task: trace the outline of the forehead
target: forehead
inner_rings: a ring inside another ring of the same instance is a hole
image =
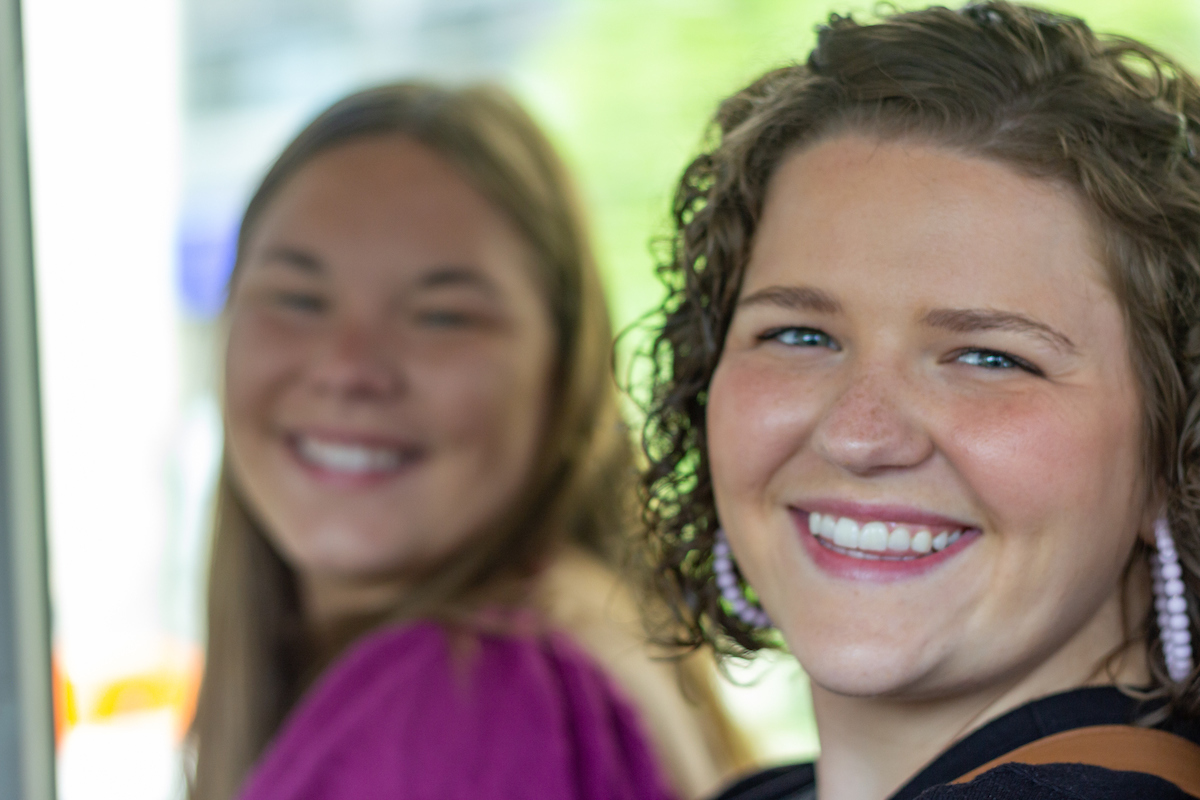
[[[280,188],[259,219],[251,243],[251,250],[282,239],[293,245],[312,248],[331,257],[352,251],[357,257],[389,262],[392,267],[446,260],[468,262],[484,267],[498,261],[525,260],[524,243],[502,214],[474,189],[445,158],[418,142],[400,135],[381,135],[353,140],[322,152],[300,167]]]
[[[1054,183],[1025,176],[1003,164],[920,143],[886,141],[849,134],[818,142],[783,159],[769,186],[742,292],[777,283],[811,282],[841,293],[892,305],[998,307],[1053,313],[1103,297],[1113,304],[1093,223],[1075,192]]]

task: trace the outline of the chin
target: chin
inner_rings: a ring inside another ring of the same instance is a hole
[[[368,553],[349,552],[351,553],[323,553],[307,557],[299,567],[302,572],[309,575],[317,575],[347,583],[374,582],[397,571],[393,564],[397,560],[387,556]]]
[[[919,695],[926,693],[938,670],[928,648],[914,648],[909,642],[902,646],[882,646],[877,638],[864,637],[849,641],[809,641],[801,645],[802,638],[788,638],[799,645],[791,649],[812,683],[826,691],[843,696],[866,697]]]
[[[361,525],[350,529],[344,525],[333,524],[293,537],[292,541],[284,543],[291,556],[289,560],[294,568],[312,574],[338,575],[346,578],[367,577],[390,572],[408,559],[403,547],[398,547],[396,532],[392,530],[377,534]]]
[[[906,694],[913,682],[902,670],[881,668],[879,664],[867,665],[854,664],[846,665],[829,665],[811,666],[801,661],[801,665],[812,684],[830,693],[850,697],[876,697]]]

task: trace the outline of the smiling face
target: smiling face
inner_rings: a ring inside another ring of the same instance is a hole
[[[418,143],[396,136],[379,136],[340,145],[313,158],[289,179],[258,220],[231,294],[226,379],[227,440],[233,474],[266,531],[307,588],[394,583],[432,566],[498,521],[510,509],[529,478],[542,436],[554,359],[552,322],[534,277],[530,251],[504,218],[442,159]]]
[[[710,389],[706,420],[716,504],[740,567],[817,687],[840,694],[920,698],[1004,685],[1038,674],[1044,691],[1079,684],[1122,638],[1119,585],[1135,539],[1146,524],[1141,477],[1140,404],[1120,307],[1107,284],[1090,223],[1072,193],[997,164],[929,146],[845,135],[820,142],[785,159],[773,178],[732,323]]]

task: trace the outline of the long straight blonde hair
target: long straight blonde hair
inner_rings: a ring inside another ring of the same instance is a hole
[[[611,334],[607,309],[579,205],[566,171],[537,125],[504,90],[492,87],[448,88],[408,82],[367,90],[340,100],[305,128],[274,163],[248,205],[242,224],[231,286],[235,285],[258,219],[291,177],[317,155],[337,145],[362,137],[394,135],[417,140],[454,166],[464,178],[506,216],[529,245],[557,336],[557,360],[551,421],[532,475],[507,515],[484,536],[450,556],[386,615],[348,624],[342,642],[383,621],[417,618],[454,618],[487,597],[493,587],[532,576],[557,543],[577,543],[614,565],[629,525],[635,469],[629,437],[620,420],[610,366]],[[204,675],[191,734],[194,758],[188,781],[191,800],[229,800],[298,698],[330,654],[318,654],[309,643],[294,572],[274,547],[225,463],[220,475],[208,591],[208,639]]]

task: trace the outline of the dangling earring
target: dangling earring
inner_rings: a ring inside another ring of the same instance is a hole
[[[739,578],[735,571],[730,548],[723,529],[717,529],[715,536],[715,542],[713,547],[714,567],[716,582],[723,598],[729,603],[737,617],[749,626],[757,628],[771,628],[771,622],[765,611],[757,603],[753,603],[745,597],[740,586]]]
[[[1168,674],[1173,682],[1183,682],[1193,670],[1191,636],[1181,568],[1173,539],[1165,517],[1160,517],[1155,523],[1155,532],[1157,553],[1151,556],[1156,611]]]

